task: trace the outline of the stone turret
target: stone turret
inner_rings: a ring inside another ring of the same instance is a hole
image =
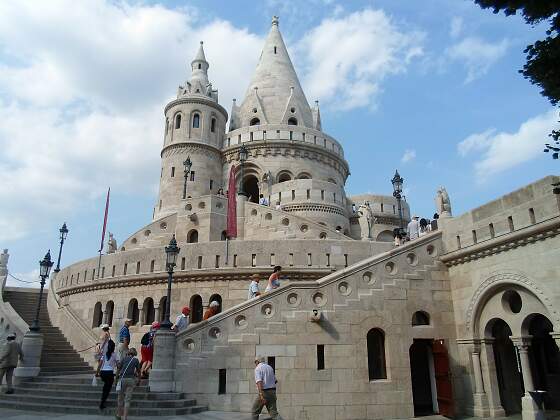
[[[218,104],[218,91],[213,88],[208,76],[209,65],[201,42],[198,50],[191,64],[191,74],[184,86],[179,86],[177,98],[165,106],[165,130],[164,143],[161,155],[162,162],[159,197],[154,210],[154,220],[176,212],[185,206],[182,202],[190,197],[197,197],[214,193],[222,186],[222,174],[221,149],[228,115],[225,109]],[[183,198],[184,182],[184,163],[188,156],[193,164],[187,180],[187,192]]]

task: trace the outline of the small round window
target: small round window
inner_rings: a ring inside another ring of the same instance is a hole
[[[502,301],[505,307],[510,309],[514,313],[516,314],[520,312],[522,308],[522,301],[521,297],[517,291],[513,290],[508,290],[503,294]]]

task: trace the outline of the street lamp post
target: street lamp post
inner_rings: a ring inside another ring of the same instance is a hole
[[[30,328],[30,331],[37,332],[40,330],[39,321],[39,317],[44,286],[46,281],[49,276],[50,271],[53,264],[51,260],[50,249],[45,256],[42,261],[39,262],[40,266],[40,275],[41,279],[40,286],[40,292],[37,307],[35,319],[34,319]]]
[[[242,144],[239,150],[239,158],[241,169],[240,182],[239,195],[246,195],[246,194],[243,187],[244,173],[244,165],[247,159],[248,155],[248,151],[247,147],[243,144]]]
[[[180,249],[177,244],[174,234],[167,248],[165,246],[166,260],[166,267],[168,274],[168,282],[166,303],[165,314],[165,318],[162,324],[161,323],[161,328],[165,329],[170,330],[172,326],[170,318],[171,291],[173,276],[173,272]]]
[[[391,181],[393,186],[393,195],[397,200],[399,216],[399,229],[402,234],[403,226],[402,203],[401,204],[402,194],[402,190],[404,179],[400,175],[396,169],[394,176]]]
[[[69,231],[67,227],[65,222],[59,230],[60,234],[60,244],[59,251],[56,268],[55,268],[54,272],[57,273],[60,271],[60,265],[62,250],[64,242],[67,237]]]
[[[183,195],[183,199],[186,199],[187,185],[188,176],[189,176],[191,169],[192,163],[190,159],[190,156],[187,156],[187,159],[183,162],[184,168],[184,178]]]

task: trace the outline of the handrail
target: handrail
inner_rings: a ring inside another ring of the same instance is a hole
[[[408,242],[403,245],[382,253],[362,260],[350,266],[338,271],[332,273],[318,280],[307,281],[287,284],[265,294],[241,303],[222,312],[204,321],[194,324],[190,324],[188,328],[180,332],[176,338],[182,338],[207,327],[216,324],[229,317],[239,313],[251,307],[259,305],[280,295],[291,290],[304,289],[312,289],[325,286],[350,276],[369,266],[383,262],[410,251],[411,248],[415,248],[420,245],[424,245],[442,236],[442,232],[438,230],[430,233],[418,239]]]

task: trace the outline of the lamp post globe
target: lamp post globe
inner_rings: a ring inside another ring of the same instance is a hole
[[[248,157],[248,148],[243,144],[242,144],[239,150],[239,158],[241,169],[240,180],[239,195],[246,195],[246,194],[243,187],[244,173],[244,165]]]
[[[49,276],[53,263],[51,259],[50,250],[49,250],[43,259],[43,260],[39,262],[40,266],[40,276],[41,280],[40,285],[40,291],[39,296],[35,318],[30,326],[30,330],[36,332],[40,330],[39,322],[39,318],[43,291],[46,280]]]
[[[54,271],[57,274],[60,270],[60,263],[61,259],[62,249],[64,242],[66,239],[69,231],[65,222],[64,222],[62,226],[59,230],[60,234],[60,244],[56,267]]]
[[[189,155],[187,158],[183,163],[184,167],[184,178],[183,195],[183,199],[186,199],[187,185],[188,177],[190,173],[192,165],[192,162]]]
[[[393,188],[393,195],[397,200],[398,209],[399,217],[399,230],[402,236],[403,232],[403,224],[402,205],[401,201],[402,197],[403,186],[404,180],[400,175],[397,169],[391,181]]]
[[[166,267],[168,274],[168,284],[166,301],[165,314],[165,318],[161,325],[161,328],[169,330],[172,326],[170,318],[171,291],[173,276],[173,272],[180,249],[178,245],[174,234],[167,248],[165,246],[166,260]]]

